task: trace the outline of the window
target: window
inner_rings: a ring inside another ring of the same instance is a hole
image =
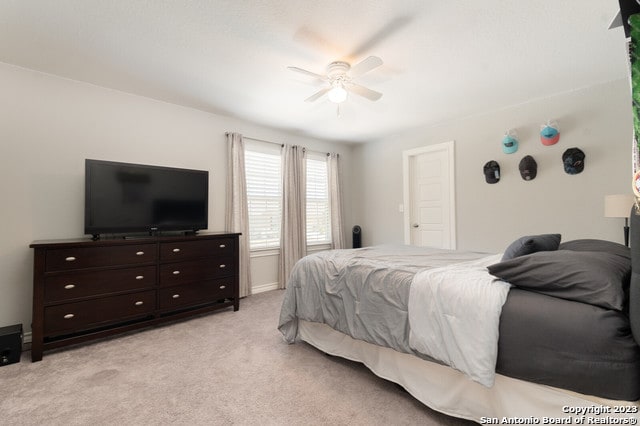
[[[249,222],[249,241],[251,250],[260,249],[278,248],[280,246],[282,189],[281,182],[281,158],[279,149],[271,150],[266,149],[260,150],[253,150],[248,147],[245,151],[245,166]]]
[[[327,166],[326,155],[317,155],[307,152],[306,167],[306,222],[307,245],[326,244],[331,244],[331,234]]]
[[[280,146],[275,144],[252,144],[247,143],[245,151],[245,167],[249,221],[249,236],[250,250],[275,249],[280,247],[282,197],[281,156]],[[329,203],[327,158],[325,154],[307,152],[306,165],[306,222],[307,245],[331,244],[331,233]]]

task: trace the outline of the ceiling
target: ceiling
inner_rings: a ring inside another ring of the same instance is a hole
[[[4,0],[0,2],[0,61],[76,80],[246,120],[263,125],[325,139],[348,142],[366,142],[414,127],[425,126],[480,113],[490,112],[535,99],[628,77],[623,28],[607,29],[620,8],[617,0],[533,0],[527,1],[501,0],[468,1],[454,0],[34,0]],[[385,64],[362,76],[357,82],[384,94],[376,103],[351,94],[337,116],[337,107],[324,97],[312,104],[303,101],[320,88],[314,79],[286,68],[292,65],[322,74],[330,62],[342,59],[355,64],[370,55],[379,56]]]

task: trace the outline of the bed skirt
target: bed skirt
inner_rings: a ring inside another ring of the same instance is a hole
[[[396,383],[408,391],[411,395],[430,408],[448,415],[475,421],[482,424],[504,424],[504,418],[527,424],[544,424],[545,419],[568,419],[566,423],[577,424],[583,416],[596,422],[609,418],[632,419],[625,424],[636,424],[640,418],[640,402],[614,401],[524,381],[497,374],[494,386],[487,388],[471,380],[463,374],[449,367],[421,359],[415,356],[354,339],[323,324],[298,319],[298,338],[328,354],[363,363],[377,376]],[[589,412],[581,413],[575,407],[590,407]],[[615,407],[623,407],[622,411],[632,411],[624,413],[615,413]]]

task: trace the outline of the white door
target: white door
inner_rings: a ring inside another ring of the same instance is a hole
[[[403,152],[405,189],[404,194],[405,221],[405,243],[413,245],[449,249],[456,249],[455,227],[454,158],[454,142],[443,143]]]

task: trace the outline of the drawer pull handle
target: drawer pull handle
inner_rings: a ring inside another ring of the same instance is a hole
[[[67,314],[62,318],[66,319],[70,319],[74,318],[75,315],[73,314]]]
[[[220,244],[219,246],[220,248],[224,248],[227,246],[224,244]]]
[[[142,301],[136,301],[135,304],[137,306],[139,306],[143,305],[144,302]]]
[[[137,257],[138,256],[140,256],[144,255],[144,251],[140,251],[136,252]]]
[[[224,268],[227,266],[224,264],[219,265],[220,268]]]
[[[179,248],[174,248],[172,251],[175,253],[177,253],[181,251]]]
[[[69,290],[75,288],[75,285],[73,284],[68,284],[64,286],[64,290],[65,289]]]
[[[173,299],[178,299],[180,296],[180,294],[175,294],[173,295],[172,296]]]
[[[70,262],[75,261],[76,259],[76,257],[70,256],[68,257],[67,258],[66,256],[65,261]]]
[[[218,288],[223,289],[227,288],[226,287],[226,285],[222,285]]]
[[[179,275],[180,273],[180,271],[178,270],[176,270],[171,273],[174,275]]]
[[[144,276],[143,275],[139,275],[135,277],[136,280],[140,280],[144,279]]]

